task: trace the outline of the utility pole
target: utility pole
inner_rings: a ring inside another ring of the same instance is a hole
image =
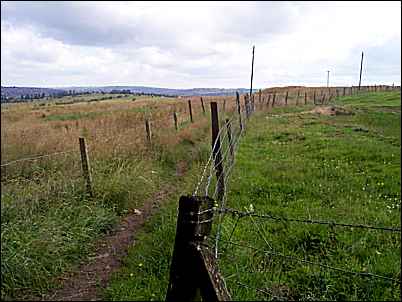
[[[329,88],[329,75],[330,71],[328,69],[327,71],[327,88]]]
[[[362,70],[363,62],[363,58],[364,54],[362,50],[361,62],[360,71],[359,84],[358,89],[360,92],[361,82]]]
[[[250,100],[251,102],[252,94],[253,78],[253,74],[254,60],[254,52],[255,46],[253,46],[252,55],[252,63],[251,78],[250,93]]]

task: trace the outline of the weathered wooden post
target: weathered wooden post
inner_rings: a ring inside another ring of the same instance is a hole
[[[190,119],[191,123],[193,123],[193,117],[192,113],[191,100],[188,100],[189,111]]]
[[[271,94],[268,95],[267,107],[268,109],[270,102],[271,98]]]
[[[226,111],[226,99],[224,99],[222,109],[223,113],[227,112]]]
[[[322,97],[321,104],[324,104],[326,96],[325,92]]]
[[[227,301],[232,300],[230,296],[223,280],[219,272],[212,253],[204,243],[205,239],[210,235],[212,225],[214,201],[210,197],[190,196],[180,196],[175,241],[170,270],[170,278],[166,296],[166,302],[187,301]]]
[[[236,101],[237,109],[239,117],[239,124],[241,132],[243,130],[243,126],[242,121],[241,114],[240,97],[238,92],[236,90]]]
[[[262,98],[262,92],[260,88],[259,90],[259,103],[261,106]]]
[[[145,120],[145,124],[146,136],[147,142],[150,146],[152,143],[151,137],[152,137],[150,125],[148,118],[146,118]]]
[[[273,108],[275,104],[276,94],[274,91],[272,103],[272,108]]]
[[[226,119],[226,128],[228,137],[229,149],[231,157],[232,162],[234,158],[234,148],[232,138],[232,134],[230,120],[228,119]]]
[[[300,105],[299,104],[299,103],[300,89],[299,91],[298,89],[296,100],[296,106]]]
[[[305,105],[307,105],[307,92],[305,92],[304,101]]]
[[[175,111],[174,110],[173,115],[174,123],[176,131],[178,131],[178,126],[177,115]]]
[[[315,106],[316,104],[316,91],[314,90],[313,98],[314,104]]]
[[[202,109],[203,111],[204,116],[206,112],[205,109],[203,99],[204,98],[200,97]]]
[[[90,164],[85,139],[84,137],[79,137],[79,144],[80,148],[81,160],[82,167],[84,179],[86,180],[86,188],[87,192],[90,197],[93,197],[92,182],[92,178],[90,170]]]
[[[218,190],[217,191],[217,200],[222,201],[224,194],[225,187],[224,180],[224,173],[222,159],[221,150],[221,146],[219,134],[219,122],[217,104],[216,102],[211,102],[211,114],[212,136],[212,141],[213,155],[215,159],[215,169],[216,173]]]
[[[289,105],[288,104],[288,91],[286,91],[285,100],[285,106]]]

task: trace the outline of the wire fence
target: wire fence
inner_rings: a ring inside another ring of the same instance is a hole
[[[208,244],[213,248],[215,257],[218,264],[228,250],[228,246],[234,246],[267,255],[306,265],[319,267],[326,270],[336,271],[343,274],[382,280],[396,284],[400,283],[400,273],[398,279],[393,277],[365,271],[355,271],[282,253],[274,249],[272,245],[267,239],[262,226],[254,219],[267,220],[285,223],[291,223],[328,226],[332,228],[340,227],[347,231],[366,230],[381,231],[387,233],[401,233],[401,226],[378,226],[356,223],[350,223],[317,219],[296,218],[256,212],[252,209],[242,210],[227,207],[228,195],[230,188],[230,177],[232,173],[241,139],[247,126],[247,122],[253,113],[257,110],[263,111],[271,109],[275,106],[287,106],[291,99],[294,105],[300,105],[307,104],[309,100],[313,99],[315,105],[330,104],[336,97],[347,95],[347,88],[342,88],[329,91],[329,96],[324,93],[320,95],[315,91],[309,94],[298,92],[290,97],[288,93],[284,94],[270,93],[248,96],[244,96],[244,105],[238,112],[234,111],[227,123],[231,125],[232,130],[228,130],[223,123],[218,135],[220,142],[218,150],[214,153],[218,140],[213,142],[212,149],[207,162],[203,169],[192,196],[203,194],[215,200],[215,207],[211,210],[218,214],[213,217],[214,227],[214,235],[209,238]],[[267,249],[262,248],[232,240],[234,234],[241,220],[249,219],[253,230]],[[232,229],[224,225],[224,218],[227,214],[235,218]],[[269,295],[268,291],[251,286],[235,280],[236,284],[259,291]],[[224,165],[223,173],[214,177],[218,164]],[[378,87],[363,87],[362,91],[383,91]],[[219,189],[223,189],[223,196],[218,196]],[[222,233],[223,227],[228,235],[223,237]],[[350,94],[357,93],[351,87]],[[217,163],[218,154],[222,156]],[[231,275],[230,280],[237,276]],[[223,184],[220,183],[223,178]]]

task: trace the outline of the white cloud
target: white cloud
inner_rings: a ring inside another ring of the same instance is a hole
[[[327,70],[331,70],[331,83],[339,85],[349,85],[357,81],[361,50],[365,51],[365,73],[363,79],[373,84],[381,82],[400,83],[401,4],[396,2],[171,2],[14,2],[2,1],[1,42],[1,65],[2,85],[56,86],[61,85],[141,85],[180,88],[203,87],[247,87],[249,83],[252,44],[256,44],[255,73],[255,87],[295,84],[325,85]]]

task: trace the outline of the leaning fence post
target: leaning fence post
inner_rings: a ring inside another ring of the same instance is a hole
[[[81,156],[81,161],[84,178],[85,178],[86,182],[87,193],[88,193],[90,197],[93,197],[92,184],[92,179],[90,169],[89,159],[85,139],[84,137],[79,137],[80,152]]]
[[[178,124],[177,115],[175,111],[174,110],[173,115],[174,123],[176,131],[178,130]]]
[[[219,134],[219,122],[217,104],[216,102],[211,102],[211,114],[212,136],[212,141],[213,155],[215,159],[215,168],[217,180],[217,200],[222,201],[224,194],[225,187],[224,180],[224,173],[222,160],[221,149],[221,144]]]
[[[149,145],[151,145],[151,131],[149,121],[147,117],[145,120],[145,122],[146,138]]]
[[[215,261],[208,248],[203,243],[210,234],[212,226],[213,212],[214,201],[207,196],[203,197],[197,196],[180,196],[177,221],[176,234],[170,270],[170,278],[166,296],[166,301],[227,301],[231,300],[222,277],[219,273]]]
[[[204,115],[205,113],[205,109],[203,99],[204,98],[200,97],[202,107],[203,113]]]
[[[192,113],[191,100],[188,100],[189,111],[190,119],[191,123],[193,123],[193,117]]]

